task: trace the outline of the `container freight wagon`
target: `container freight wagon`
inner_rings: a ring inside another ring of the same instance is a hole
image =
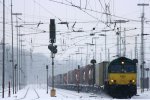
[[[58,85],[63,84],[63,81],[62,74],[59,74],[54,77],[55,81],[55,84]]]
[[[67,73],[64,73],[63,76],[63,85],[66,85],[68,82],[68,77]]]
[[[73,70],[72,70],[68,72],[68,84],[73,84]]]
[[[101,87],[101,88],[105,86],[108,81],[108,68],[109,62],[107,61],[106,61],[96,64],[95,69],[95,86]]]
[[[80,70],[80,74],[79,75],[80,79],[80,83],[78,84],[82,84],[80,85],[85,84],[85,67],[81,67]]]
[[[93,83],[93,66],[91,65],[87,65],[85,68],[85,85],[92,85]]]

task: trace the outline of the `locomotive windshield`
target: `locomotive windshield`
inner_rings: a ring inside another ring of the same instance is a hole
[[[132,65],[113,65],[109,67],[109,72],[116,73],[125,73],[136,72],[136,66]]]

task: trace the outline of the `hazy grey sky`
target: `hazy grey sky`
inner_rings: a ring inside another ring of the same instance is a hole
[[[75,53],[78,49],[78,47],[83,47],[82,51],[83,55],[84,63],[85,65],[85,57],[87,52],[85,43],[92,43],[92,36],[85,36],[93,32],[99,32],[104,29],[111,30],[114,26],[114,24],[110,24],[110,28],[100,21],[106,22],[106,14],[103,14],[105,9],[105,4],[109,4],[110,12],[113,16],[109,17],[108,15],[108,20],[115,21],[113,20],[123,19],[123,18],[130,21],[125,24],[121,25],[123,31],[123,28],[129,29],[138,28],[135,30],[125,32],[127,36],[131,36],[133,35],[140,34],[140,22],[141,11],[142,11],[141,7],[137,6],[138,3],[150,3],[150,0],[80,0],[73,0],[13,0],[13,12],[22,13],[22,16],[18,17],[22,19],[18,21],[21,24],[36,24],[34,25],[25,25],[21,30],[21,34],[38,33],[44,30],[46,31],[46,33],[27,35],[24,36],[26,46],[25,49],[30,50],[31,47],[33,49],[33,53],[38,52],[42,53],[47,56],[50,56],[50,53],[46,46],[42,45],[49,45],[49,19],[54,18],[56,19],[57,40],[58,50],[58,55],[56,55],[56,59],[64,60],[62,59],[68,59],[69,53],[72,57],[72,59],[76,59]],[[116,55],[116,33],[112,31],[106,33],[107,37],[107,49],[110,48],[110,54],[112,60],[113,58],[112,56]],[[6,42],[11,45],[11,40],[10,19],[10,0],[6,0]],[[102,53],[102,60],[104,60],[104,37],[97,35],[100,34],[105,34],[103,33],[98,33],[94,36],[99,37],[96,41],[97,45],[96,57],[98,61],[100,58],[100,53]],[[131,43],[127,45],[127,56],[131,58],[131,53],[134,59],[134,37],[128,37],[127,38],[127,43]],[[150,13],[150,6],[145,8],[145,16],[147,21],[149,21]],[[95,47],[89,46],[89,59],[93,58],[93,49],[95,53]],[[144,39],[146,39],[146,53],[149,53],[148,49],[150,49],[149,40],[149,35]],[[0,0],[0,22],[2,22],[2,0]],[[145,26],[145,33],[149,33],[150,24],[146,23]],[[62,21],[65,21],[69,23],[68,27],[65,25],[57,24]],[[85,32],[72,32],[72,27],[75,22],[74,30],[82,30]],[[1,31],[0,39],[2,39],[2,24],[0,24],[0,33]],[[37,25],[39,22],[44,23],[37,27]],[[72,2],[76,7],[70,6]],[[140,44],[138,44],[138,50],[140,50]],[[14,27],[14,32],[16,36],[16,30]],[[138,43],[140,43],[140,36],[138,39]],[[15,15],[12,19],[16,20]],[[121,26],[117,24],[116,28]],[[77,58],[82,57],[79,54]],[[92,32],[93,27],[96,29]],[[31,37],[33,42],[31,45]],[[149,60],[148,56],[145,57]],[[63,2],[65,4],[59,4]],[[88,11],[92,9],[94,11]],[[97,13],[93,12],[97,10]],[[15,41],[14,40],[16,46],[16,39]],[[81,49],[79,51],[81,54]],[[77,8],[79,7],[84,9]],[[93,42],[95,43],[95,39]],[[14,24],[15,27],[15,21]],[[85,37],[79,37],[83,36]],[[87,5],[86,2],[87,1]]]

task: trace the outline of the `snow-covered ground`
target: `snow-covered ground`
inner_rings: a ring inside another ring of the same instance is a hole
[[[5,97],[6,98],[2,99],[2,97],[0,97],[0,100],[112,100],[113,98],[104,93],[97,94],[89,93],[82,93],[84,92],[77,93],[76,91],[72,91],[61,89],[56,89],[56,97],[50,97],[50,89],[49,87],[49,92],[47,95],[46,91],[46,87],[45,85],[39,86],[35,85],[31,85],[17,92],[19,93],[12,95],[10,96],[12,97],[8,97],[7,98],[8,94],[6,90]],[[131,100],[136,99],[150,99],[150,91],[145,90],[145,92],[144,93],[140,93],[140,89],[138,90],[138,94],[137,96],[133,96],[131,99]],[[0,95],[1,96],[1,93]]]

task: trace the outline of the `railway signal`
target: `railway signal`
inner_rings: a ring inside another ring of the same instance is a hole
[[[48,65],[46,65],[47,75],[47,95],[48,93]]]
[[[94,89],[95,79],[95,65],[96,61],[97,60],[93,59],[91,60],[91,64],[93,64],[93,87]]]
[[[50,19],[50,26],[49,24],[50,28],[49,26],[50,30],[50,35],[48,36],[50,36],[49,40],[51,41],[48,41],[52,43],[48,45],[48,49],[51,51],[52,65],[52,86],[51,93],[51,97],[55,97],[56,93],[56,90],[54,88],[54,59],[55,55],[57,52],[57,45],[54,45],[54,44],[56,41],[56,34],[55,21],[54,19]]]
[[[17,64],[15,64],[14,68],[15,70],[15,74],[14,72],[15,76],[14,74],[15,81],[15,85],[14,83],[15,87],[15,95],[17,90],[16,87],[17,89]]]
[[[77,71],[78,75],[78,79],[77,81],[78,87],[78,94],[80,90],[79,86],[80,87],[79,85],[80,83],[80,65],[78,65],[78,73]]]
[[[49,50],[55,54],[57,53],[57,45],[55,45],[49,44],[48,47]]]

